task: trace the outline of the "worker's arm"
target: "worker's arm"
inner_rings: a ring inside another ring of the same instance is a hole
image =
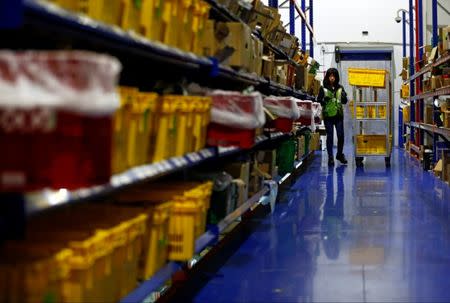
[[[341,86],[342,90],[341,97],[341,103],[343,104],[347,104],[348,100],[347,94],[343,86]]]
[[[325,105],[324,94],[324,90],[322,86],[321,86],[319,90],[319,93],[317,97],[317,102],[318,102],[323,106]]]

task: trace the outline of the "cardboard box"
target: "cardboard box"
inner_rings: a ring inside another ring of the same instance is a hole
[[[227,24],[229,31],[229,36],[227,42],[230,44],[226,45],[235,49],[229,60],[229,64],[230,66],[242,68],[246,70],[250,70],[251,64],[252,53],[251,46],[251,31],[249,27],[245,24],[238,22],[229,22]]]
[[[403,69],[409,70],[409,57],[403,57],[402,60],[402,65]]]
[[[202,37],[200,39],[196,49],[194,51],[196,54],[208,57],[213,57],[216,53],[218,46],[220,42],[216,40],[215,33],[215,21],[213,20],[208,20],[205,25],[205,26]]]
[[[305,153],[305,138],[306,137],[302,136],[298,138],[297,139],[298,142],[297,147],[297,160],[301,160],[304,157]]]
[[[442,29],[442,53],[444,53],[450,50],[450,26],[448,26]]]
[[[295,84],[295,88],[298,90],[302,90],[306,91],[307,87],[308,75],[309,74],[307,66],[303,66],[301,65],[296,67],[296,73]]]
[[[274,15],[274,12],[266,8],[269,8],[263,4],[261,0],[255,0],[253,6],[248,24],[252,30],[256,29],[257,26],[259,26],[261,30],[263,36],[268,33],[266,32],[270,27],[270,26],[274,21],[276,19],[276,15]]]
[[[307,82],[306,89],[307,93],[312,94],[313,94],[314,90],[315,75],[310,73],[308,73],[307,78]]]
[[[442,82],[442,76],[438,75],[439,76],[433,76],[431,79],[431,90],[433,90],[441,88],[443,83]]]
[[[433,124],[433,120],[434,108],[432,105],[426,105],[424,109],[424,123],[431,124]]]
[[[229,174],[234,178],[234,183],[238,183],[240,184],[235,184],[239,187],[243,187],[239,189],[239,191],[243,191],[239,196],[239,201],[247,201],[248,197],[250,176],[250,162],[238,162],[229,164],[225,167],[225,171]],[[238,181],[242,181],[243,185]]]
[[[443,127],[448,128],[450,128],[450,111],[444,111],[443,113],[442,111],[443,118],[444,116],[443,123]]]
[[[253,55],[252,53],[253,59],[253,67],[251,71],[256,73],[259,77],[260,76],[262,75],[263,61],[263,50],[264,46],[262,41],[255,37],[252,37],[253,43]]]
[[[408,74],[409,74],[407,69],[403,69],[400,75],[401,75],[402,79],[403,81],[404,79],[404,81],[408,79]]]
[[[439,159],[439,160],[435,166],[433,170],[433,171],[435,175],[435,176],[439,176],[439,178],[442,174],[443,167],[443,163],[442,159]]]
[[[450,152],[444,150],[443,152],[442,150],[442,168],[441,179],[444,181],[448,181],[448,177],[450,165]]]
[[[272,79],[273,77],[273,73],[275,69],[275,65],[273,57],[263,56],[262,63],[263,67],[262,76],[266,78]]]
[[[256,157],[257,162],[258,161],[259,165],[259,169],[264,172],[271,176],[272,178],[275,177],[274,172],[275,174],[276,164],[276,151],[275,149],[273,150],[269,150],[261,151],[257,152]]]

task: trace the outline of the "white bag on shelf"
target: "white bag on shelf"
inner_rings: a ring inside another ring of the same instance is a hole
[[[274,114],[280,117],[287,118],[294,120],[298,120],[300,116],[300,112],[295,98],[291,97],[281,97],[272,96],[264,98],[264,107]]]
[[[28,51],[24,52],[0,51],[0,107],[29,109],[40,107],[72,111],[90,115],[108,115],[114,112],[120,105],[119,97],[116,91],[121,65],[117,59],[111,56],[84,51]]]
[[[265,123],[265,118],[262,95],[260,93],[256,92],[249,94],[244,94],[237,92],[233,92],[218,90],[209,93],[212,98],[211,118],[211,122],[239,129],[256,129],[262,127]]]

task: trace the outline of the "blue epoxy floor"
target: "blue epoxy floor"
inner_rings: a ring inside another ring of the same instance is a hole
[[[384,159],[368,158],[364,170],[356,169],[351,160],[348,166],[338,166],[330,170],[326,164],[326,158],[318,153],[306,172],[295,181],[289,191],[284,192],[274,214],[264,219],[258,226],[256,230],[220,270],[218,274],[198,293],[195,302],[392,302],[450,302],[450,221],[449,217],[450,187],[421,169],[418,162],[399,150],[394,150],[391,169],[385,170]]]

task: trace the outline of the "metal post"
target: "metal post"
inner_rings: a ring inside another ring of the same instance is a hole
[[[435,47],[438,45],[438,19],[437,0],[432,0],[432,19],[433,35],[432,46]]]
[[[404,57],[408,56],[406,54],[406,16],[405,11],[402,11],[402,24],[403,42],[403,57]]]
[[[295,35],[295,3],[292,1],[289,2],[289,7],[290,27],[290,33],[291,35]]]
[[[424,49],[423,34],[423,0],[418,0],[418,21],[419,25],[418,28],[419,36],[418,43],[420,48],[419,51],[419,60],[422,60],[423,58]]]
[[[410,76],[414,75],[414,24],[413,19],[414,21],[413,12],[413,0],[409,0],[409,25],[410,40],[409,38],[410,45],[409,50],[410,48],[410,56],[409,60]],[[415,116],[414,101],[410,101],[410,118],[411,122],[415,122]],[[413,80],[411,81],[410,82],[410,95],[411,97],[415,95],[415,91],[414,80]],[[410,141],[414,141],[414,136],[415,130],[412,126],[410,129]]]
[[[269,0],[269,6],[274,8],[278,8],[278,0]]]
[[[302,49],[305,53],[306,49],[306,24],[305,20],[302,19],[301,30],[301,37]],[[301,0],[301,8],[303,12],[305,12],[306,4],[306,0]]]
[[[423,33],[423,0],[418,0],[418,7],[419,25],[418,29],[419,33],[419,38],[418,43],[420,47],[419,52],[419,59],[421,63],[423,59],[424,50]],[[424,117],[424,111],[425,103],[421,101],[420,106],[420,113],[421,121],[423,121]],[[421,130],[420,135],[420,144],[423,145],[424,143],[424,138],[425,132]],[[420,93],[424,92],[423,91],[422,85],[422,81],[418,81],[420,82],[418,84]],[[423,67],[426,63],[427,62],[423,62]]]
[[[310,16],[309,23],[312,29],[314,28],[313,21],[313,0],[310,0],[309,3],[309,8]],[[311,32],[310,35],[310,56],[313,57],[314,57],[314,49],[313,36]]]
[[[400,106],[399,108],[399,115],[398,119],[399,123],[398,124],[398,142],[399,148],[402,148],[403,144],[403,137],[404,133],[403,128],[404,128],[403,115],[403,110]]]

